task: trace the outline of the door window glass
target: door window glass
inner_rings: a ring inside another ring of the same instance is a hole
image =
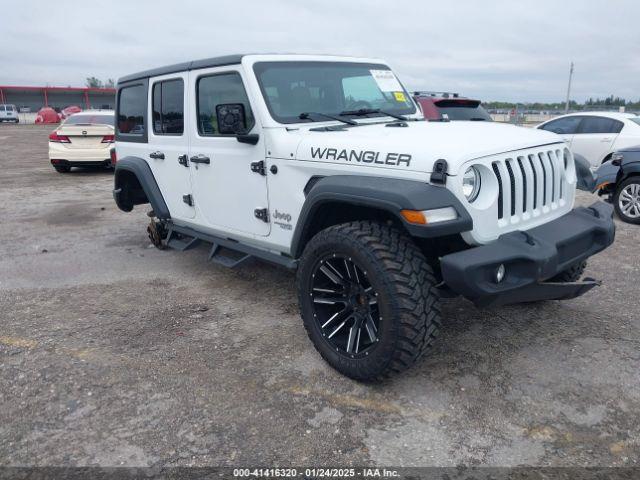
[[[605,134],[610,133],[619,133],[622,127],[623,123],[610,118],[593,116],[588,116],[583,118],[583,121],[581,125],[579,133],[588,134],[596,134],[601,133]]]
[[[182,135],[184,128],[184,84],[182,79],[174,79],[155,83],[153,87],[153,130],[155,134]]]
[[[572,134],[576,133],[577,128],[581,121],[583,117],[577,116],[570,116],[554,120],[548,123],[541,127],[544,130],[550,131],[559,134]]]
[[[198,131],[200,135],[208,136],[213,135],[221,135],[219,131],[216,110],[217,106],[225,104],[242,104],[244,108],[245,118],[245,123],[244,127],[247,132],[251,130],[255,123],[250,104],[241,78],[238,73],[233,72],[203,77],[198,80],[196,88],[197,92],[197,103],[198,109],[197,113]]]

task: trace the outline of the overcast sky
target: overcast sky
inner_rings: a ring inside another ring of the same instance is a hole
[[[232,53],[330,53],[381,58],[387,61],[409,89],[456,91],[485,100],[528,101],[561,101],[565,97],[570,60],[575,62],[572,98],[578,100],[612,94],[634,100],[640,98],[640,1],[636,0],[477,0],[422,1],[374,0],[201,0],[91,0],[3,0],[1,6],[0,85],[84,85],[86,77],[113,78],[155,66]]]

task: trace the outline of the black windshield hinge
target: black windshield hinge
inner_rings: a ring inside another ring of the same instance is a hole
[[[255,209],[254,212],[255,217],[261,220],[266,223],[270,222],[269,221],[269,212],[267,208],[264,208],[260,209]]]
[[[257,173],[258,173],[263,176],[266,176],[266,173],[265,162],[261,160],[261,161],[256,162],[252,162],[250,166],[252,172]]]
[[[448,166],[447,161],[443,159],[438,159],[434,164],[432,174],[431,172],[430,182],[445,185],[446,181]]]
[[[187,194],[182,197],[184,203],[190,206],[193,206],[194,204],[193,198],[191,194]]]

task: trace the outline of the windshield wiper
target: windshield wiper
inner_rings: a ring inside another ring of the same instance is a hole
[[[488,121],[484,118],[478,117],[473,117],[468,120],[472,121]]]
[[[304,112],[299,114],[298,118],[303,120],[307,119],[311,119],[312,116],[318,116],[338,121],[351,125],[357,126],[359,123],[352,120],[345,119],[335,116],[327,114],[316,112]]]
[[[378,109],[371,109],[363,108],[365,109],[353,110],[347,110],[343,111],[338,115],[342,116],[349,115],[360,116],[364,116],[370,114],[380,114],[404,121],[411,121],[415,120],[399,114],[395,114],[384,110]]]

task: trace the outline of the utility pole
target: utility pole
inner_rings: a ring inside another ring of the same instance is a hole
[[[568,84],[566,100],[565,107],[565,113],[568,113],[569,110],[570,94],[572,77],[574,69],[574,64],[572,61],[570,65],[570,70]]]

